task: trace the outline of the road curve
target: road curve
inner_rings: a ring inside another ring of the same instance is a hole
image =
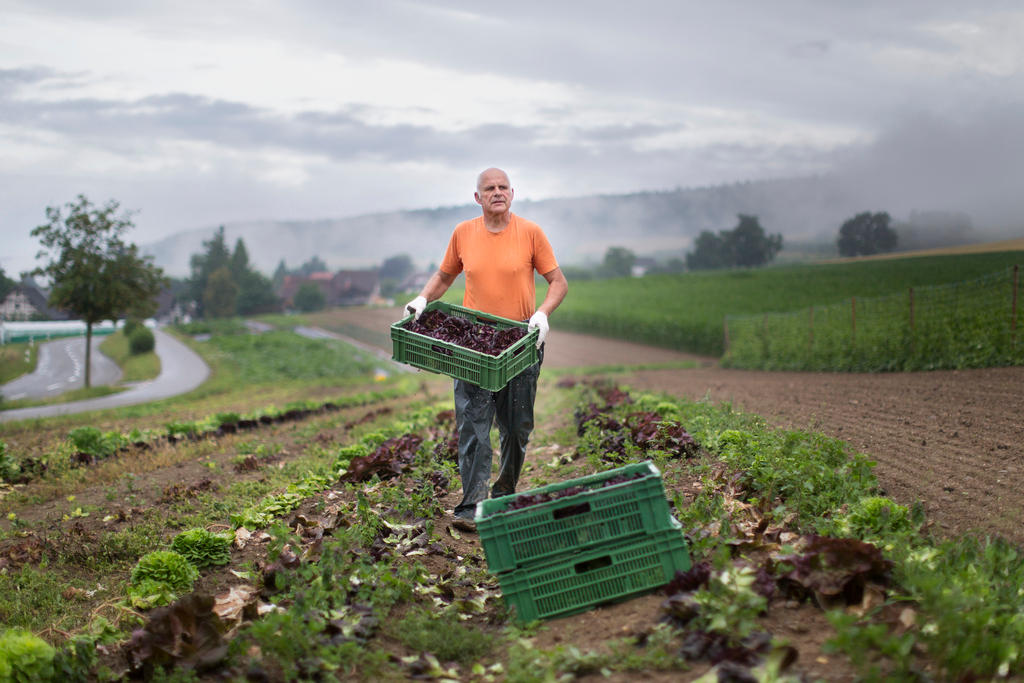
[[[154,329],[156,343],[155,350],[161,362],[161,373],[156,379],[142,382],[121,393],[74,402],[9,410],[0,412],[0,422],[48,417],[145,403],[182,394],[195,389],[207,379],[211,370],[202,359],[186,345],[171,335],[159,329]]]
[[[38,357],[35,371],[17,378],[0,387],[0,392],[6,400],[39,399],[58,396],[64,393],[84,386],[85,346],[84,337],[70,337],[43,342],[38,345]],[[117,384],[121,377],[121,369],[108,357],[101,353],[99,347],[106,337],[93,335],[91,347],[91,382],[93,386]]]

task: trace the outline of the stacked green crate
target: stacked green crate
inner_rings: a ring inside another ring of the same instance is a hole
[[[566,615],[656,588],[670,581],[677,571],[689,570],[690,562],[680,525],[671,517],[659,471],[651,462],[644,462],[479,503],[477,510],[477,527],[491,571],[497,574],[506,600],[515,607],[520,621]],[[516,510],[514,503],[525,496],[551,499]]]

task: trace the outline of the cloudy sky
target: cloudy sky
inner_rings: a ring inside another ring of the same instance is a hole
[[[0,264],[10,275],[31,267],[36,246],[27,233],[45,220],[45,209],[83,193],[98,204],[113,198],[135,213],[134,241],[145,243],[172,232],[241,220],[339,217],[377,211],[471,202],[475,172],[494,163],[510,170],[519,199],[697,186],[834,171],[876,187],[934,195],[956,210],[971,202],[1011,206],[1023,181],[1024,5],[1015,1],[827,1],[529,0],[509,3],[324,0],[166,1],[0,0]]]

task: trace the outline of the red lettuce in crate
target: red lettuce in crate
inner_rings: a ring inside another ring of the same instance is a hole
[[[509,347],[526,335],[526,329],[518,327],[512,327],[502,330],[487,324],[472,322],[465,318],[449,315],[438,309],[433,309],[422,314],[418,320],[411,320],[404,326],[407,330],[489,355],[498,356]]]

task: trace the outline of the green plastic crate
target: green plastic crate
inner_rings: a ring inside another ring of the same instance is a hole
[[[647,461],[502,497],[482,501],[477,505],[476,522],[490,572],[497,573],[513,570],[522,565],[585,549],[592,546],[669,529],[673,522],[665,495],[660,472],[654,464]],[[593,487],[579,493],[517,510],[505,511],[520,496],[555,492],[575,486]],[[639,478],[610,486],[601,486],[605,482],[619,475],[643,475]]]
[[[567,557],[558,562],[522,568],[499,575],[499,582],[506,603],[515,609],[516,618],[520,623],[582,612],[602,604],[620,601],[659,588],[672,580],[677,572],[690,570],[691,563],[680,526],[677,521],[674,528],[646,536],[641,539],[597,548]]]
[[[526,369],[538,362],[538,351],[536,347],[539,333],[535,328],[496,357],[409,331],[404,327],[412,318],[411,314],[391,325],[391,337],[393,344],[393,359],[416,367],[466,381],[491,391],[501,390],[512,379]],[[487,324],[500,329],[515,327],[527,328],[527,323],[500,317],[446,302],[436,301],[429,304],[424,311],[438,309],[451,316],[466,318],[474,322]]]

